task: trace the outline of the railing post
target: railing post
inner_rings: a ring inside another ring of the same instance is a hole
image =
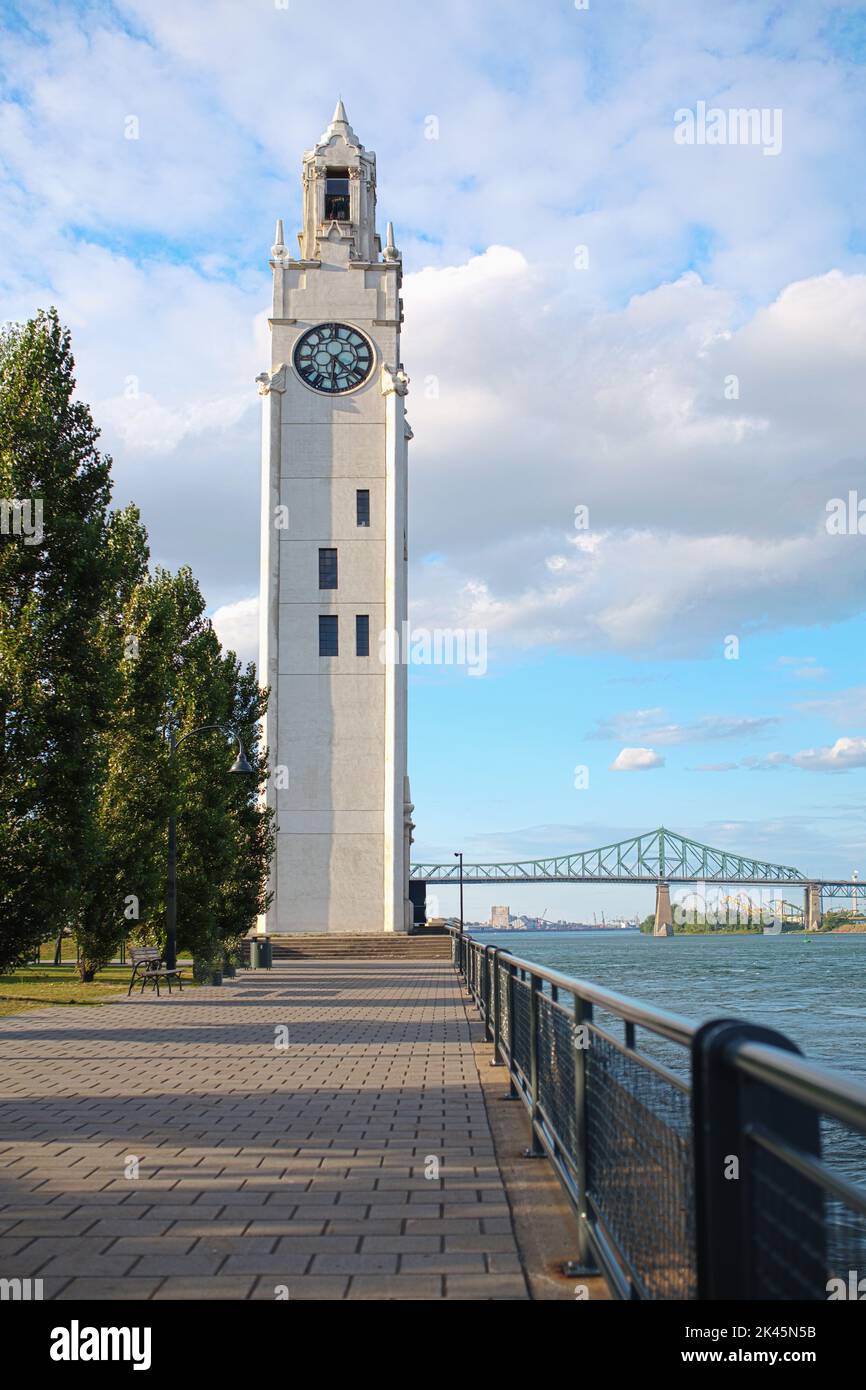
[[[531,1144],[523,1155],[528,1158],[544,1157],[544,1150],[537,1135],[539,1090],[538,1005],[538,992],[542,982],[533,972],[530,979],[529,1000],[530,1072],[530,1110]]]
[[[514,984],[516,967],[509,961],[508,966],[508,983],[507,987],[508,999],[508,1062],[510,1083],[509,1088],[509,1099],[518,1099],[518,1094],[514,1077]]]
[[[575,1155],[575,1163],[578,1194],[578,1263],[568,1267],[569,1275],[595,1272],[597,1268],[589,1236],[589,1209],[587,1193],[588,1183],[587,1058],[591,1035],[589,1027],[593,1017],[593,1006],[575,991],[574,996],[574,1055]]]
[[[492,949],[492,962],[493,1018],[493,1056],[491,1060],[491,1066],[499,1066],[503,1064],[499,1054],[501,1038],[501,1005],[499,981],[499,948],[495,946]]]
[[[483,1017],[485,1028],[485,1041],[491,1041],[490,972],[490,951],[495,948],[486,943],[484,947],[483,965],[484,981],[483,998],[484,1002]]]
[[[800,1048],[775,1030],[737,1020],[722,1019],[708,1021],[697,1030],[692,1045],[693,1143],[695,1174],[695,1210],[698,1299],[707,1300],[779,1298],[778,1290],[763,1288],[755,1257],[754,1215],[760,1202],[753,1165],[754,1143],[749,1136],[750,1124],[762,1124],[784,1141],[817,1157],[820,1153],[819,1119],[815,1112],[794,1099],[744,1077],[730,1057],[736,1043],[757,1042],[800,1055]],[[786,1177],[786,1197],[804,1219],[811,1208],[815,1219],[807,1224],[817,1231],[823,1231],[823,1200],[809,1180],[792,1171]],[[811,1260],[802,1276],[813,1287],[815,1298],[826,1298],[826,1269],[820,1240],[812,1236]]]

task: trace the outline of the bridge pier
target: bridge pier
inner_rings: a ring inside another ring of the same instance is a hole
[[[820,884],[807,884],[805,891],[805,910],[804,915],[806,931],[816,931],[820,929],[823,917],[822,893]]]
[[[655,924],[653,933],[654,937],[669,937],[674,936],[669,883],[660,881],[656,886]]]

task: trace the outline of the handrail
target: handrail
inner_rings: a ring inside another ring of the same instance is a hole
[[[727,1046],[726,1054],[732,1065],[757,1080],[772,1084],[789,1096],[851,1126],[866,1135],[866,1086],[855,1079],[796,1054],[765,1044],[746,1041],[734,1041]]]
[[[826,1298],[829,1277],[860,1249],[866,1257],[866,1192],[850,1179],[852,1150],[844,1149],[830,1161],[822,1152],[821,1116],[829,1116],[855,1132],[855,1144],[866,1134],[866,1087],[857,1079],[809,1061],[785,1035],[740,1019],[718,1018],[703,1024],[516,955],[504,947],[449,927],[455,964],[477,1004],[494,1050],[493,1063],[508,1067],[511,1097],[519,1097],[529,1110],[530,1144],[525,1156],[548,1158],[578,1216],[578,1273],[603,1272],[615,1297],[643,1299]],[[680,1047],[680,1062],[654,1056],[637,1044],[637,1027]],[[778,1260],[779,1228],[786,1230],[786,1258]],[[624,1025],[624,1040],[614,1035],[607,1016]],[[729,1181],[732,1158],[739,1164],[739,1181]]]

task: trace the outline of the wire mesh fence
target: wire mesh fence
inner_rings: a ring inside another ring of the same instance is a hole
[[[581,1262],[598,1264],[615,1296],[655,1300],[710,1298],[801,1299],[866,1297],[866,1087],[807,1062],[787,1038],[743,1021],[722,1020],[699,1027],[690,1021],[523,960],[461,933],[453,937],[453,956],[479,1006],[497,1055],[509,1067],[513,1088],[529,1108],[533,1153],[547,1153],[577,1212]]]

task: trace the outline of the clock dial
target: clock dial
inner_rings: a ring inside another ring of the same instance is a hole
[[[333,322],[318,325],[302,334],[295,347],[293,359],[298,376],[312,389],[327,393],[340,393],[354,389],[369,376],[373,365],[373,350],[368,340],[358,331],[344,324]]]

